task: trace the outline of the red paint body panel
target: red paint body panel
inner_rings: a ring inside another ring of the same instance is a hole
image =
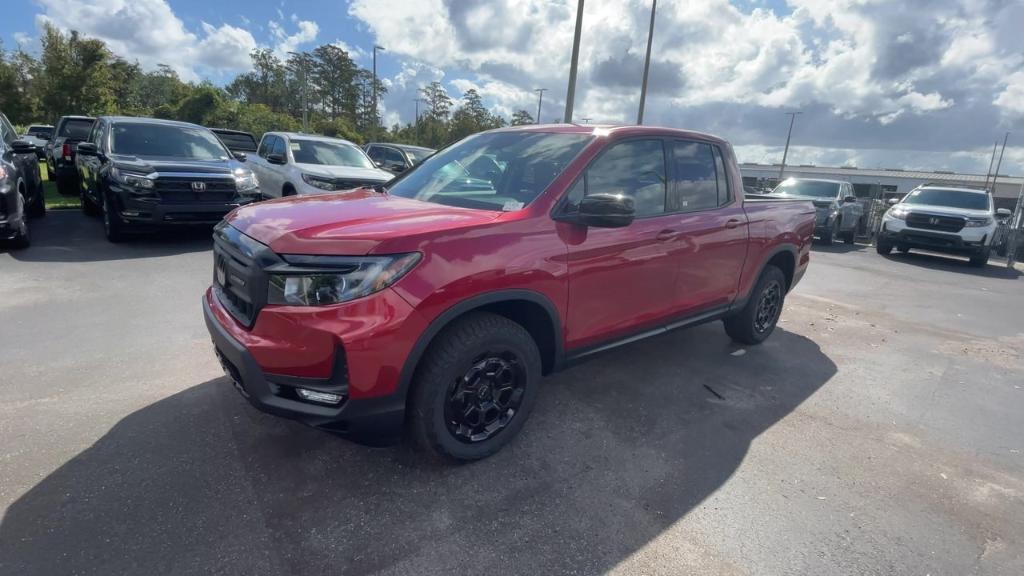
[[[503,290],[528,290],[549,300],[561,324],[560,344],[568,352],[704,311],[724,309],[749,294],[764,264],[783,247],[798,254],[794,283],[806,269],[814,223],[814,207],[804,202],[744,202],[742,180],[731,148],[725,141],[705,134],[652,127],[599,128],[570,125],[514,128],[525,132],[533,130],[593,134],[594,138],[539,197],[523,210],[508,212],[462,209],[359,190],[342,194],[282,199],[240,208],[227,217],[231,225],[282,254],[352,255],[420,252],[423,259],[391,288],[351,302],[327,307],[264,306],[251,330],[239,325],[209,292],[206,298],[218,322],[249,350],[261,368],[268,373],[317,378],[328,377],[338,344],[346,350],[352,399],[391,395],[399,388],[400,375],[422,334],[445,312],[471,298]],[[638,219],[624,228],[590,228],[554,220],[551,214],[568,188],[596,155],[616,141],[636,136],[697,139],[721,148],[735,198],[730,204],[711,210]]]

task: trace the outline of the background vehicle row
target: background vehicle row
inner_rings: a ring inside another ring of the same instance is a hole
[[[14,128],[4,114],[0,110],[0,241],[10,242],[15,248],[25,248],[31,243],[30,218],[43,216],[45,212],[44,193],[35,145],[18,138]]]
[[[375,166],[362,149],[347,140],[289,132],[269,132],[263,135],[256,155],[250,157],[250,164],[258,176],[264,197],[276,197],[317,194],[378,185],[391,179],[394,175]]]

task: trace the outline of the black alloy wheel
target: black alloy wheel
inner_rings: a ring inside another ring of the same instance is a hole
[[[486,351],[478,357],[464,374],[449,385],[445,411],[445,421],[449,432],[460,441],[470,443],[485,441],[500,433],[515,417],[521,406],[525,393],[525,372],[520,361],[512,350]]]
[[[782,287],[778,281],[772,280],[765,288],[761,295],[756,311],[754,323],[754,328],[757,333],[762,334],[773,328],[777,320],[781,310],[782,294]]]

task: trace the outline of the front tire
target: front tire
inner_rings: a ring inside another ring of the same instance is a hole
[[[843,233],[843,240],[845,244],[850,245],[855,244],[855,238],[856,230],[850,230],[850,231]]]
[[[778,267],[769,265],[762,273],[744,308],[737,314],[723,320],[726,332],[734,341],[745,344],[754,345],[763,342],[773,331],[778,321],[784,304],[786,289],[786,277]]]
[[[34,218],[44,217],[46,213],[44,193],[44,189],[40,180],[37,186],[36,193],[32,203],[26,208],[28,215]]]
[[[114,243],[119,243],[124,241],[125,237],[125,227],[119,216],[114,213],[116,209],[108,194],[104,194],[102,211],[104,230],[105,235],[109,242]]]
[[[822,244],[829,246],[833,245],[835,237],[838,235],[838,219],[835,219],[827,228],[821,235],[821,240]]]
[[[876,241],[876,252],[882,256],[888,255],[892,252],[893,246],[893,242],[879,238]]]
[[[981,253],[974,255],[970,258],[970,264],[975,267],[983,268],[987,265],[990,255],[990,248],[986,247]]]
[[[468,461],[481,459],[496,453],[520,431],[535,405],[541,378],[541,358],[536,343],[522,326],[502,316],[483,312],[474,312],[458,320],[441,331],[431,344],[417,370],[411,397],[408,435],[418,447],[441,458]]]

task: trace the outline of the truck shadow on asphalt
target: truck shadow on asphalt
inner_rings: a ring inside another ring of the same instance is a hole
[[[765,344],[738,354],[717,323],[622,347],[546,379],[535,413],[519,438],[494,457],[474,464],[445,466],[425,462],[404,447],[370,449],[253,410],[222,377],[199,384],[128,415],[92,445],[38,483],[10,506],[0,525],[0,572],[12,574],[235,574],[408,573],[511,574],[603,573],[629,557],[700,505],[737,471],[753,440],[803,403],[836,373],[836,366],[813,341],[780,328]]]
[[[1006,267],[1005,261],[992,259],[984,268],[972,266],[966,258],[937,254],[916,252],[900,253],[895,252],[884,257],[892,261],[928,269],[996,279],[1008,279],[1012,280],[1018,278],[1021,274],[1017,269]]]
[[[32,220],[32,244],[28,249],[15,250],[0,244],[0,254],[7,253],[16,260],[28,262],[95,262],[157,257],[203,251],[212,249],[212,226],[192,227],[174,230],[167,230],[135,235],[118,244],[112,244],[105,239],[101,221],[97,218],[89,217],[76,210],[51,210],[44,219]]]
[[[819,241],[815,241],[812,245],[812,251],[818,252],[835,253],[840,253],[859,252],[871,248],[868,245],[856,243],[852,244],[848,244],[841,242],[835,242],[831,245],[824,244]]]

